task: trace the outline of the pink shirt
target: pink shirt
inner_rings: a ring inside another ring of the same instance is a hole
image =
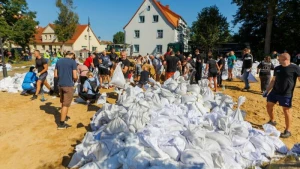
[[[78,65],[77,68],[77,70],[80,76],[86,76],[86,75],[89,71],[88,67],[85,65]]]

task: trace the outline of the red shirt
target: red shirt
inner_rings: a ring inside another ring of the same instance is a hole
[[[88,68],[92,65],[90,64],[94,62],[93,61],[92,57],[89,57],[85,60],[84,65],[86,65]]]

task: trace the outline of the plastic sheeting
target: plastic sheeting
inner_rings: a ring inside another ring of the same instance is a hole
[[[104,168],[142,169],[209,168],[220,168],[225,169],[234,168],[239,169],[254,166],[259,166],[264,162],[268,162],[274,155],[276,151],[283,153],[287,152],[286,147],[278,137],[277,130],[268,126],[264,127],[266,132],[252,128],[251,124],[243,120],[244,112],[240,110],[239,106],[245,102],[245,97],[240,97],[238,101],[238,109],[233,111],[234,102],[231,97],[219,93],[215,95],[208,92],[201,92],[208,84],[206,80],[201,81],[198,85],[188,85],[178,77],[174,76],[171,80],[162,85],[155,83],[144,92],[135,87],[129,86],[122,91],[116,105],[105,103],[101,109],[95,114],[91,122],[91,127],[93,131],[87,133],[82,143],[76,146],[76,152],[73,156],[69,166],[72,168],[81,167],[85,169]],[[176,88],[181,87],[184,91],[180,92]],[[206,94],[212,95],[208,100]]]

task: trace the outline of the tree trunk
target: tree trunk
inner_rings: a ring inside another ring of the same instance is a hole
[[[271,1],[268,6],[268,10],[267,13],[268,11],[267,20],[267,24],[265,38],[265,42],[264,53],[266,54],[270,54],[271,38],[273,22],[273,19],[275,15],[275,11],[277,6],[278,0],[271,0]]]

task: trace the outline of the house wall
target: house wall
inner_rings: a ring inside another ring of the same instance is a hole
[[[144,3],[128,25],[125,28],[125,42],[128,44],[135,45],[135,44],[139,45],[139,52],[135,53],[133,51],[133,56],[140,54],[145,56],[147,53],[152,54],[157,54],[156,49],[156,45],[162,45],[162,53],[166,53],[168,43],[177,42],[177,37],[175,34],[176,30],[174,28],[167,20],[157,7],[149,0],[145,0]],[[157,39],[157,30],[163,30],[163,39]],[[140,30],[140,38],[134,38],[134,30]],[[139,16],[141,15],[145,16],[145,23],[139,23]],[[155,24],[153,21],[153,15],[159,15],[159,20]],[[146,10],[149,5],[150,7],[150,11]],[[129,56],[131,52],[127,50]]]
[[[88,50],[89,46],[88,35],[89,34],[91,36],[90,41],[90,50],[93,51],[94,51],[96,47],[96,51],[97,49],[98,51],[102,49],[102,48],[99,41],[98,42],[98,38],[95,35],[91,29],[90,28],[90,32],[88,34],[87,28],[83,31],[83,32],[78,38],[73,45],[73,49],[77,51],[78,50],[84,49],[84,48]],[[103,51],[105,49],[104,47]],[[94,50],[93,48],[94,46]]]

